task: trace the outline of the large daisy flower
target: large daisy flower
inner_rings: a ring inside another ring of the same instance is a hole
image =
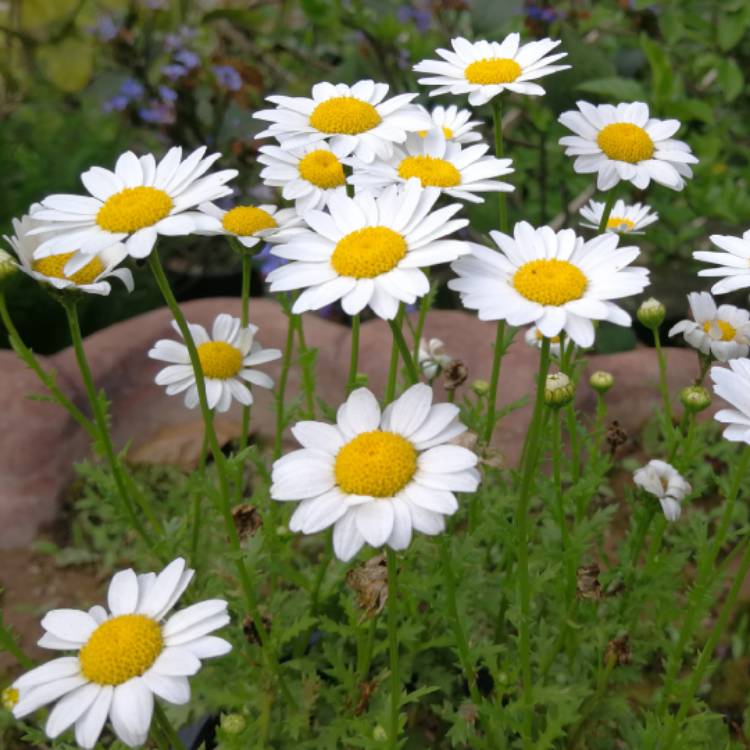
[[[265,166],[259,175],[265,184],[272,187],[281,187],[283,199],[294,200],[297,212],[302,215],[309,209],[324,209],[331,195],[346,192],[346,176],[344,170],[345,161],[343,157],[346,147],[339,144],[333,148],[324,140],[296,149],[289,149],[271,145],[263,146],[260,150],[258,161]]]
[[[680,320],[669,332],[669,336],[684,334],[685,341],[705,355],[711,354],[718,360],[724,362],[735,358],[747,356],[750,346],[750,312],[728,304],[718,306],[709,292],[694,292],[687,295],[693,319]]]
[[[469,103],[473,106],[483,105],[505,90],[523,95],[544,95],[544,89],[533,81],[549,74],[569,68],[569,65],[552,65],[568,53],[547,54],[561,43],[547,38],[520,45],[520,34],[511,32],[501,43],[485,41],[470,42],[464,38],[458,37],[451,41],[453,51],[442,49],[435,50],[442,60],[424,60],[414,66],[414,70],[421,73],[430,73],[430,77],[420,78],[418,83],[438,87],[430,91],[431,96],[449,93],[453,95],[469,94]]]
[[[301,501],[290,520],[290,529],[307,534],[316,533],[332,525],[334,550],[339,560],[348,561],[367,543],[376,548],[386,544],[395,550],[405,549],[410,543],[413,529],[432,536],[445,529],[444,516],[454,514],[458,507],[454,492],[474,492],[480,480],[476,455],[466,448],[447,443],[467,429],[459,420],[459,408],[449,403],[432,404],[432,389],[424,383],[413,386],[382,412],[374,395],[365,388],[355,390],[338,410],[336,425],[310,421],[298,422],[291,431],[303,448],[276,460],[272,472],[271,498],[281,501]]]
[[[642,234],[644,229],[658,220],[658,213],[651,210],[650,205],[638,203],[629,205],[619,198],[614,204],[605,228],[605,231],[627,234]],[[605,207],[603,202],[592,200],[580,209],[580,214],[585,221],[581,222],[581,226],[597,230],[601,222]]]
[[[685,177],[692,177],[692,170],[688,165],[698,161],[686,143],[671,138],[681,126],[678,120],[660,120],[650,117],[648,105],[641,102],[595,105],[579,100],[578,111],[570,111],[560,114],[559,121],[576,134],[560,138],[560,144],[566,147],[566,155],[575,157],[574,168],[579,174],[598,173],[597,186],[599,190],[609,190],[621,180],[630,181],[637,189],[645,189],[651,181],[676,190],[683,190]]]
[[[199,208],[205,214],[216,221],[207,224],[197,233],[213,235],[219,234],[233,236],[246,248],[252,248],[260,242],[273,242],[300,226],[302,221],[295,209],[279,209],[272,205],[239,205],[227,210],[210,203],[202,203]]]
[[[208,634],[228,624],[227,602],[217,599],[198,602],[165,619],[190,582],[194,571],[185,568],[185,561],[179,557],[158,574],[137,575],[133,570],[121,571],[113,577],[108,590],[108,610],[98,604],[89,610],[61,609],[48,612],[41,622],[46,632],[39,642],[40,647],[61,651],[76,651],[76,655],[57,658],[21,676],[13,685],[20,695],[12,713],[20,719],[48,704],[56,702],[47,719],[46,734],[54,739],[74,724],[76,743],[83,748],[94,748],[108,716],[117,737],[130,748],[146,742],[152,717],[154,696],[179,706],[190,700],[189,677],[199,672],[202,659],[224,655],[232,649],[227,641]]]
[[[704,262],[714,264],[716,268],[710,268],[699,271],[698,276],[711,277],[719,276],[725,277],[713,285],[710,291],[714,294],[723,294],[750,287],[750,229],[740,237],[724,235],[712,235],[709,240],[722,251],[697,251],[692,254],[695,259]]]
[[[130,292],[133,288],[133,279],[131,270],[117,267],[127,256],[126,247],[121,243],[116,243],[101,250],[92,256],[85,256],[85,263],[81,266],[76,264],[72,272],[66,268],[76,253],[72,252],[35,259],[34,254],[40,242],[40,236],[29,234],[38,224],[28,214],[19,219],[13,219],[13,236],[3,236],[14,250],[19,260],[18,267],[29,276],[37,281],[48,284],[59,290],[67,289],[101,295],[109,295],[111,288],[108,278],[118,278]],[[32,211],[40,205],[35,203]]]
[[[339,299],[345,312],[352,316],[368,306],[383,319],[394,319],[400,301],[410,305],[429,291],[429,281],[420,268],[454,260],[469,251],[468,243],[443,238],[468,224],[467,219],[451,219],[461,206],[453,204],[431,212],[440,194],[439,189],[422,189],[418,180],[412,179],[402,188],[393,184],[377,198],[364,191],[353,198],[342,195],[333,195],[328,206],[330,214],[314,210],[309,211],[304,218],[310,229],[291,238],[286,243],[274,246],[271,251],[276,256],[293,261],[274,270],[267,277],[272,293],[304,288],[293,307],[295,313],[319,309]]]
[[[422,187],[435,187],[452,197],[477,203],[485,200],[477,194],[491,191],[498,192],[509,192],[514,189],[512,185],[494,178],[512,173],[511,160],[486,156],[489,146],[483,143],[463,148],[457,143],[446,139],[441,129],[435,127],[424,137],[410,135],[404,148],[395,147],[390,160],[376,160],[373,164],[354,163],[354,174],[348,179],[357,189],[365,189],[377,193],[389,185],[404,183],[413,178],[420,180]]]
[[[454,104],[447,107],[438,105],[429,112],[433,127],[440,128],[446,139],[463,145],[481,140],[481,133],[473,132],[475,128],[482,125],[481,120],[471,120],[473,113],[466,109],[459,109]],[[419,131],[419,135],[423,137],[427,135],[428,130]]]
[[[240,319],[222,313],[214,320],[211,337],[202,325],[190,324],[190,330],[195,342],[205,381],[206,393],[209,408],[222,412],[228,411],[233,399],[246,406],[253,404],[253,397],[248,383],[269,389],[273,387],[273,381],[267,374],[252,368],[281,358],[281,352],[277,349],[263,349],[255,337],[259,327],[252,325],[242,328]],[[185,405],[189,408],[195,408],[199,402],[197,386],[187,347],[183,344],[170,339],[158,340],[148,354],[149,358],[171,363],[156,374],[155,383],[165,386],[168,396],[185,392]],[[173,326],[179,334],[178,325],[173,322]]]
[[[535,229],[525,221],[515,224],[513,237],[494,231],[490,233],[500,252],[472,243],[472,254],[451,264],[458,277],[448,282],[449,288],[459,292],[464,306],[478,311],[480,320],[506,320],[513,326],[534,324],[545,338],[552,338],[565,331],[576,344],[585,348],[593,345],[595,332],[592,320],[604,320],[623,326],[631,325],[630,315],[611,301],[640,293],[648,283],[648,269],[626,267],[640,254],[637,247],[618,247],[619,235],[609,233],[585,241],[569,229],[556,232],[547,227]]]
[[[344,84],[319,83],[312,87],[312,98],[280,96],[270,96],[267,100],[276,105],[275,109],[263,110],[254,114],[255,118],[272,122],[269,128],[258,134],[259,138],[273,136],[286,149],[302,147],[329,139],[332,148],[342,156],[353,153],[364,162],[371,162],[376,157],[389,158],[394,143],[403,143],[408,132],[430,129],[431,123],[429,116],[411,103],[418,94],[402,94],[386,100],[389,85],[362,79],[351,87]]]
[[[225,183],[237,175],[237,170],[225,170],[207,174],[211,166],[221,155],[217,153],[205,157],[206,147],[199,148],[183,159],[180,146],[170,149],[158,164],[151,153],[140,157],[129,151],[119,156],[113,172],[100,167],[93,167],[81,175],[81,180],[91,196],[67,195],[53,195],[43,200],[40,208],[33,212],[33,218],[41,223],[34,233],[55,232],[54,236],[42,242],[34,255],[38,258],[60,253],[76,252],[89,257],[117,242],[124,242],[129,256],[142,259],[150,254],[159,235],[173,236],[193,233],[205,223],[204,215],[189,210],[204,202],[211,201],[232,193]]]
[[[671,522],[678,520],[681,514],[681,502],[692,490],[691,486],[671,464],[660,460],[651,460],[647,465],[635,471],[633,477],[634,483],[649,493],[657,497],[659,501],[666,519]]]
[[[750,361],[746,358],[741,358],[728,361],[729,368],[719,367],[711,367],[710,374],[716,395],[728,402],[731,408],[719,410],[715,415],[715,419],[719,422],[727,424],[722,435],[725,439],[735,442],[744,442],[750,445]]]

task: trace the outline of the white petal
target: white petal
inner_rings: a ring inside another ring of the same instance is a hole
[[[130,747],[135,747],[145,743],[149,732],[153,710],[153,694],[146,683],[139,676],[115,687],[110,713],[113,730],[120,740]]]

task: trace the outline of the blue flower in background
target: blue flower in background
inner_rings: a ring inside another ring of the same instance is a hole
[[[178,96],[177,92],[173,89],[164,85],[158,86],[159,95],[162,101],[167,102],[174,102]]]
[[[172,81],[176,81],[180,78],[187,74],[188,70],[183,65],[175,64],[169,64],[162,67],[161,71],[163,75]]]
[[[200,57],[195,53],[186,49],[180,49],[173,56],[174,59],[188,70],[197,67],[200,63]]]
[[[142,96],[144,89],[142,84],[133,79],[126,79],[122,84],[120,88],[120,94],[131,100],[139,98]]]
[[[130,102],[129,98],[120,94],[118,94],[106,101],[102,106],[103,112],[122,111],[126,109]]]
[[[161,125],[168,124],[172,124],[175,120],[175,116],[174,111],[171,106],[163,102],[157,101],[152,101],[148,107],[143,107],[138,110],[138,114],[143,121],[148,123]]]
[[[419,31],[424,32],[428,31],[431,27],[432,21],[432,15],[429,11],[422,8],[409,5],[401,5],[398,11],[398,18],[402,23],[413,22]]]
[[[243,82],[239,73],[234,67],[227,65],[218,65],[213,67],[213,72],[219,85],[231,91],[237,91],[242,88]]]
[[[113,17],[106,15],[108,16],[101,16],[97,21],[96,26],[90,29],[99,40],[107,42],[113,40],[119,32],[120,27]]]

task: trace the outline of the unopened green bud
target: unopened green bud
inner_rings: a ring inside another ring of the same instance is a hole
[[[691,412],[698,412],[703,410],[711,404],[711,397],[709,392],[705,387],[699,386],[689,386],[682,389],[680,395],[680,399],[685,409]]]
[[[380,742],[384,742],[388,740],[388,735],[384,727],[380,725],[376,725],[373,731],[373,739]]]
[[[565,373],[559,372],[548,375],[546,379],[544,395],[545,402],[549,407],[557,408],[569,404],[573,399],[575,395],[575,385]]]
[[[666,312],[665,306],[657,299],[651,297],[643,302],[638,309],[636,315],[638,320],[645,326],[651,329],[656,329],[664,320]]]
[[[592,388],[600,393],[604,393],[612,387],[614,383],[614,378],[612,374],[605,371],[599,370],[590,375],[589,383]]]
[[[363,373],[357,372],[355,376],[354,383],[354,388],[367,387],[369,380],[367,373]]]
[[[220,724],[223,731],[231,735],[237,735],[242,733],[245,729],[247,725],[246,719],[242,714],[236,713],[222,715]]]
[[[18,267],[12,256],[7,252],[1,249],[0,250],[0,282],[17,273]]]
[[[485,380],[477,379],[472,382],[472,389],[477,396],[488,396],[490,389],[490,384]]]

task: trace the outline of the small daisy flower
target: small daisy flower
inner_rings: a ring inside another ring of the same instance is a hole
[[[718,422],[727,424],[723,432],[723,438],[733,442],[744,442],[750,445],[750,376],[750,361],[746,357],[728,361],[729,368],[713,367],[710,372],[715,394],[729,403],[731,408],[719,410],[714,417]]]
[[[621,103],[616,106],[605,104],[595,106],[584,101],[578,101],[578,111],[569,111],[560,115],[559,122],[576,134],[560,138],[560,144],[566,147],[566,155],[575,157],[574,170],[581,174],[598,173],[597,188],[606,191],[622,180],[630,181],[637,189],[645,189],[652,181],[675,190],[682,190],[685,183],[683,178],[692,176],[690,165],[698,162],[686,143],[671,138],[681,126],[678,120],[660,120],[650,117],[648,105],[641,102]]]
[[[191,324],[190,329],[195,342],[205,381],[206,393],[209,408],[222,412],[228,411],[233,399],[246,406],[253,404],[253,397],[248,383],[265,388],[273,388],[273,381],[267,374],[252,368],[281,358],[281,352],[277,349],[263,349],[255,337],[259,327],[252,325],[242,328],[240,319],[222,313],[215,318],[210,338],[204,326]],[[151,359],[172,363],[157,373],[155,384],[165,386],[169,396],[185,392],[185,405],[189,408],[195,408],[199,402],[197,386],[187,347],[183,344],[170,339],[158,340],[148,354]],[[177,324],[173,321],[173,326],[179,334]]]
[[[276,460],[272,472],[271,498],[280,501],[301,501],[291,518],[289,526],[292,531],[313,534],[334,525],[333,543],[336,556],[345,562],[353,558],[365,543],[376,548],[386,545],[397,551],[409,546],[413,529],[429,535],[441,533],[445,527],[444,516],[454,514],[459,506],[453,492],[475,492],[480,480],[476,455],[466,448],[447,443],[467,430],[459,421],[459,408],[449,403],[432,404],[432,389],[424,383],[413,386],[382,412],[373,394],[365,388],[356,389],[339,409],[335,425],[311,421],[298,422],[291,431],[303,448]]]
[[[529,345],[540,350],[545,337],[540,330],[535,325],[526,330],[525,335],[525,342]],[[560,336],[558,335],[550,337],[550,355],[559,359],[561,352]]]
[[[420,268],[454,260],[469,251],[468,243],[443,238],[468,224],[467,219],[451,219],[460,209],[459,203],[431,211],[441,192],[435,188],[422,189],[418,180],[412,179],[404,186],[390,186],[377,198],[364,191],[353,198],[338,194],[331,197],[328,207],[330,214],[315,210],[308,211],[303,218],[311,229],[296,235],[283,244],[274,246],[270,252],[278,257],[293,261],[272,271],[267,278],[272,292],[304,289],[294,304],[293,312],[297,314],[322,308],[340,299],[345,312],[353,316],[369,305],[375,314],[384,319],[394,319],[400,302],[410,304],[429,292],[429,281]]]
[[[408,132],[430,129],[431,125],[429,115],[410,103],[418,94],[403,94],[385,100],[389,85],[363,79],[350,87],[344,84],[319,83],[312,87],[312,98],[301,97],[273,96],[266,98],[277,108],[257,112],[253,116],[258,119],[269,121],[273,124],[256,137],[276,137],[283,149],[294,149],[330,139],[330,146],[338,156],[346,156],[353,153],[364,162],[372,162],[376,157],[389,158],[392,152],[393,143],[403,143]]]
[[[697,260],[715,265],[717,267],[700,270],[698,275],[705,277],[725,277],[712,286],[711,290],[712,294],[723,294],[750,287],[750,229],[740,237],[725,235],[712,235],[709,240],[722,251],[695,251],[692,256]]]
[[[416,72],[431,74],[430,77],[420,78],[418,83],[438,87],[430,91],[430,96],[449,93],[453,95],[469,94],[468,101],[473,106],[483,105],[505,90],[523,95],[544,95],[544,89],[532,81],[552,73],[569,68],[569,65],[552,65],[568,53],[547,54],[561,43],[547,38],[521,45],[519,33],[511,33],[501,42],[478,41],[473,43],[459,36],[451,41],[453,51],[442,49],[435,50],[442,60],[424,60],[413,66]]]
[[[691,492],[691,486],[672,465],[660,460],[652,460],[645,466],[635,471],[633,477],[635,484],[658,498],[666,519],[671,522],[678,520],[681,514],[681,503],[685,496]]]
[[[635,247],[618,247],[619,236],[610,232],[585,241],[569,229],[556,232],[547,227],[535,229],[525,221],[515,224],[513,237],[494,231],[490,233],[500,252],[472,243],[472,254],[451,264],[458,277],[449,281],[448,287],[460,293],[463,306],[478,311],[480,320],[506,320],[512,326],[532,324],[547,338],[558,336],[562,330],[581,348],[593,346],[595,333],[592,320],[604,320],[623,326],[631,326],[631,317],[612,301],[640,293],[648,283],[648,269],[627,267],[641,252]]]
[[[437,127],[442,131],[446,139],[464,145],[481,140],[481,133],[473,132],[475,128],[482,125],[481,120],[471,120],[472,114],[471,110],[459,109],[454,104],[447,107],[439,106],[434,107],[429,113],[432,123],[432,127]],[[422,130],[417,134],[422,137],[426,136],[429,130]]]
[[[711,355],[716,359],[723,362],[740,357],[746,357],[750,348],[750,312],[731,305],[717,305],[709,292],[694,292],[687,295],[693,319],[680,320],[669,332],[669,336],[684,334],[685,341],[704,355]]]
[[[605,231],[627,234],[642,234],[644,229],[658,220],[658,213],[651,210],[647,204],[636,203],[631,205],[625,204],[624,200],[618,199],[614,205],[606,226]],[[593,200],[580,209],[580,213],[585,221],[581,222],[581,226],[598,230],[605,208],[605,203]]]
[[[43,200],[39,209],[33,212],[33,217],[41,225],[32,232],[43,234],[53,231],[56,235],[43,241],[35,253],[36,258],[71,252],[91,255],[118,242],[124,242],[129,256],[142,259],[150,254],[159,235],[178,236],[191,234],[201,227],[205,218],[202,214],[189,210],[204,202],[213,201],[232,192],[224,184],[237,175],[237,170],[225,170],[207,174],[211,166],[221,155],[217,153],[205,157],[206,147],[199,148],[183,159],[181,147],[174,147],[157,163],[152,153],[138,158],[131,150],[118,157],[114,172],[96,166],[81,175],[81,180],[91,196],[67,195],[53,195]]]
[[[40,237],[30,233],[39,224],[29,216],[25,214],[20,220],[13,219],[13,236],[4,236],[5,241],[14,249],[19,261],[17,267],[29,276],[37,281],[48,284],[59,290],[68,289],[92,294],[107,295],[112,291],[108,278],[119,278],[129,292],[134,288],[132,272],[128,269],[117,267],[127,256],[127,251],[123,243],[115,243],[91,255],[76,255],[75,251],[34,259],[34,254],[40,243]],[[33,204],[32,211],[40,205]]]
[[[38,644],[44,648],[78,653],[55,659],[26,673],[12,684],[20,695],[12,714],[20,719],[51,703],[56,702],[47,719],[45,732],[53,740],[74,724],[76,744],[87,749],[95,746],[108,716],[118,738],[128,747],[137,747],[146,741],[151,721],[155,696],[175,705],[183,705],[190,700],[189,678],[201,669],[201,660],[226,654],[232,649],[227,641],[208,634],[230,623],[226,601],[215,599],[196,603],[167,618],[168,614],[190,583],[194,571],[185,567],[185,561],[178,557],[161,572],[138,575],[132,570],[121,571],[113,577],[108,590],[108,610],[98,604],[89,610],[59,609],[47,613],[41,623],[45,633]]]
[[[432,338],[428,340],[421,337],[418,352],[418,361],[420,369],[427,379],[431,380],[453,361],[451,357],[444,352],[444,342],[436,338]]]
[[[204,203],[199,206],[201,212],[215,221],[206,223],[197,233],[210,235],[217,234],[234,236],[245,248],[252,248],[260,242],[272,242],[300,226],[302,222],[295,209],[279,209],[272,205],[238,205],[228,210],[222,209],[211,203]]]
[[[423,138],[415,134],[408,138],[404,148],[396,147],[390,160],[377,160],[371,164],[354,163],[354,172],[348,181],[357,188],[368,190],[376,194],[389,185],[402,184],[413,178],[419,179],[422,187],[434,187],[454,198],[479,203],[484,200],[478,193],[491,192],[509,192],[513,190],[513,186],[496,178],[513,172],[511,159],[500,159],[486,155],[489,145],[478,144],[463,148],[457,142],[447,141],[441,129],[434,128]]]

